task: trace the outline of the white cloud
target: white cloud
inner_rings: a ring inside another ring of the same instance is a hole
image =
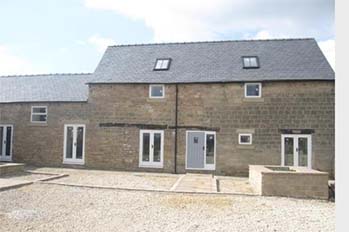
[[[318,42],[319,46],[329,62],[333,69],[335,68],[335,40],[333,39],[329,39],[331,40],[322,41]]]
[[[29,74],[38,73],[37,71],[29,61],[14,54],[10,50],[8,46],[4,45],[0,45],[0,75],[6,75],[25,74]]]
[[[329,36],[334,35],[334,0],[256,0],[252,1],[240,0],[148,0],[85,0],[85,7],[101,10],[110,10],[134,20],[141,20],[154,31],[154,41],[186,41],[219,39],[224,38],[235,39],[243,34],[250,33],[254,34],[261,31],[267,31],[273,34],[280,35],[287,35],[290,37],[320,37],[324,35]]]
[[[92,45],[95,46],[98,52],[104,52],[108,46],[116,44],[115,43],[114,39],[102,37],[101,36],[97,34],[92,36],[87,39],[87,43]],[[78,41],[76,42],[83,45],[83,41]]]

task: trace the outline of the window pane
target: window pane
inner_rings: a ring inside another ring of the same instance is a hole
[[[33,113],[46,113],[46,107],[33,107]]]
[[[66,142],[66,158],[72,158],[73,146],[73,127],[67,127]]]
[[[82,127],[78,127],[77,132],[76,150],[76,158],[78,159],[82,159],[83,151],[83,138],[84,128]]]
[[[257,63],[257,58],[253,57],[251,58],[250,59],[250,66],[253,67],[257,67],[258,66]]]
[[[142,136],[143,141],[142,142],[143,146],[142,157],[142,161],[144,161],[149,162],[150,158],[149,153],[150,138],[150,134],[148,133],[143,133],[143,138]]]
[[[162,60],[157,60],[156,63],[155,69],[161,69],[162,65],[163,60],[162,62]]]
[[[159,133],[154,133],[154,150],[153,161],[156,162],[160,162],[161,160],[161,134]]]
[[[11,148],[11,141],[12,129],[11,127],[7,127],[6,134],[6,149],[5,154],[6,156],[10,156]]]
[[[284,143],[285,165],[288,166],[293,166],[294,156],[294,139],[289,137],[285,137],[287,138],[284,138]]]
[[[243,58],[244,66],[245,67],[249,67],[250,65],[250,59],[248,58]]]
[[[162,97],[163,95],[163,86],[151,86],[151,96],[154,97]]]
[[[214,149],[215,149],[214,147],[215,135],[209,134],[210,135],[206,135],[206,164],[214,164]]]
[[[0,155],[2,155],[3,147],[3,133],[4,127],[0,127]]]
[[[168,68],[169,60],[163,60],[161,68],[163,69],[167,69]]]
[[[298,139],[299,161],[299,166],[307,166],[308,164],[308,139],[306,138],[300,138]]]
[[[35,122],[46,122],[47,115],[32,115],[32,121]]]
[[[246,86],[246,90],[247,96],[259,96],[259,85],[257,84],[247,84]]]
[[[251,143],[251,136],[247,135],[241,135],[240,138],[240,143]]]

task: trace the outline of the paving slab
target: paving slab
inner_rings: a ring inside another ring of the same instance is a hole
[[[32,184],[33,183],[32,181],[22,180],[10,179],[6,179],[0,178],[0,191],[7,190],[7,189],[20,187],[26,185]]]
[[[181,178],[179,180],[173,188],[171,188],[172,191],[183,192],[217,192],[216,180],[213,175],[207,174],[186,174]]]

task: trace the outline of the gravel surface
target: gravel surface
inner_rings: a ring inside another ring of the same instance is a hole
[[[271,197],[199,195],[185,194],[124,191],[82,188],[43,184],[39,183],[16,189],[0,192],[0,231],[308,231],[335,231],[335,204],[324,201],[281,198]]]
[[[34,171],[57,173],[64,173],[70,175],[67,177],[59,178],[50,182],[62,183],[86,185],[110,186],[115,187],[128,188],[141,189],[170,190],[171,188],[179,177],[178,175],[155,173],[128,172],[112,171],[90,170],[74,169],[52,168],[39,168]]]

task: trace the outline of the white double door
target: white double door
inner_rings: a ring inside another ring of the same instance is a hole
[[[63,163],[72,164],[84,164],[85,142],[85,125],[79,124],[68,124],[64,126],[64,152]]]
[[[297,135],[292,134],[288,135],[282,135],[282,156],[281,158],[282,162],[281,166],[302,166],[310,168],[312,167],[311,163],[312,157],[312,146],[311,135]]]
[[[11,125],[0,125],[0,161],[12,161],[12,151],[13,133],[13,126]]]

